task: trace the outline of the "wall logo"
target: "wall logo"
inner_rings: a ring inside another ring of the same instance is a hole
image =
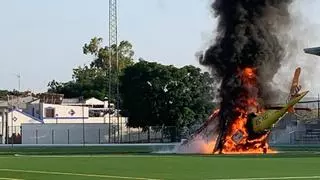
[[[72,116],[76,113],[75,112],[72,108],[68,113]]]

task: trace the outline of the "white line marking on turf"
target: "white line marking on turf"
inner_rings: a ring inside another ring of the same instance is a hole
[[[295,177],[269,177],[253,178],[237,178],[221,179],[210,179],[213,180],[283,180],[298,179],[320,179],[320,176],[297,176]]]
[[[9,178],[4,178],[0,177],[0,180],[23,180],[23,179]]]
[[[74,158],[155,158],[164,157],[162,158],[171,157],[178,157],[180,156],[170,155],[134,155],[30,155],[14,154],[15,157],[26,157],[43,158],[69,158],[67,157]]]
[[[0,169],[0,171],[9,172],[15,172],[30,173],[39,174],[56,175],[63,175],[74,176],[91,177],[106,178],[123,179],[140,180],[161,180],[159,179],[146,178],[140,177],[132,177],[120,176],[106,175],[90,174],[72,173],[62,172],[44,171],[27,170],[11,169]]]

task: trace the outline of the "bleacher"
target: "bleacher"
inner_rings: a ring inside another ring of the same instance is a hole
[[[320,129],[307,129],[306,131],[302,132],[301,131],[297,132],[294,133],[294,138],[295,144],[319,144],[320,142]]]

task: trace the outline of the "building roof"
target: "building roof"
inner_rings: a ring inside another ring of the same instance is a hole
[[[104,105],[104,102],[96,98],[92,97],[93,98],[90,98],[85,101],[86,105]]]
[[[81,103],[80,99],[78,98],[65,98],[62,100],[62,104],[76,104]]]
[[[65,98],[62,100],[62,104],[65,105],[78,105],[83,103],[87,105],[104,105],[104,102],[96,98],[92,97],[92,98],[87,99],[83,101],[79,98]]]
[[[61,104],[64,96],[63,94],[49,93],[41,93],[39,99],[40,97],[40,102],[41,102],[49,104]]]
[[[8,106],[17,106],[15,107],[23,108],[23,109],[27,107],[27,104],[32,102],[36,100],[38,98],[31,96],[20,97],[18,96],[10,96],[9,95],[8,100],[2,101],[0,101],[0,105],[1,107]]]
[[[308,54],[312,54],[315,55],[320,56],[320,47],[314,47],[312,48],[306,48],[305,47],[304,52]]]

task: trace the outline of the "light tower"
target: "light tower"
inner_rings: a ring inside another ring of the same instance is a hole
[[[110,101],[115,88],[111,86],[112,72],[112,65],[114,61],[116,62],[114,70],[116,74],[116,84],[115,101],[116,99],[115,105],[115,109],[119,110],[120,106],[119,105],[120,100],[119,99],[119,84],[118,79],[119,69],[118,48],[117,32],[118,34],[117,25],[117,0],[109,0],[109,53],[109,96],[108,94],[109,107],[110,109]],[[113,137],[113,142],[119,142],[119,135],[120,137],[119,129],[120,131],[119,124],[119,113],[116,110],[117,117],[117,119],[113,118],[110,117],[110,112],[109,115],[109,142],[111,141],[110,137],[114,136]],[[115,46],[115,52],[112,51],[112,46]]]

